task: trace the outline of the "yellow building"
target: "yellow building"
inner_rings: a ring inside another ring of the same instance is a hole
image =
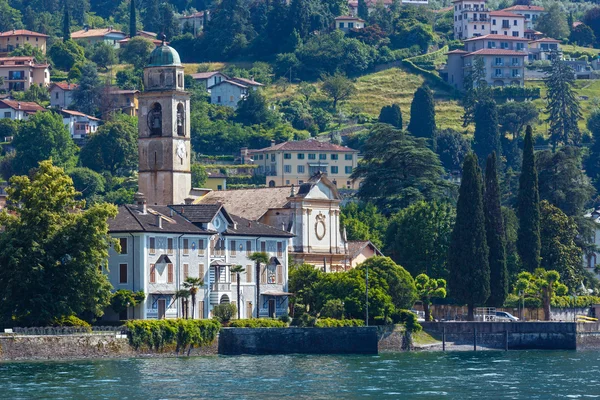
[[[114,112],[121,112],[130,116],[138,116],[139,100],[139,96],[140,92],[137,90],[124,90],[114,87],[108,88],[108,95],[103,96],[103,103],[101,107],[104,120],[105,115]]]
[[[214,191],[219,191],[228,189],[226,183],[228,177],[224,174],[219,172],[207,172],[208,177],[204,185],[203,184],[204,188],[211,189]]]
[[[48,35],[27,30],[12,30],[0,33],[0,57],[6,57],[9,53],[26,44],[30,44],[33,48],[39,48],[45,55],[46,51],[47,41]]]
[[[266,184],[270,187],[279,186],[300,185],[306,182],[318,172],[324,172],[337,188],[346,188],[357,189],[359,182],[351,181],[350,176],[358,162],[358,151],[344,146],[337,145],[327,142],[321,142],[315,139],[310,139],[302,141],[293,141],[276,144],[272,142],[271,146],[263,149],[251,150],[245,148],[241,149],[242,164],[258,164],[257,173],[266,175]]]

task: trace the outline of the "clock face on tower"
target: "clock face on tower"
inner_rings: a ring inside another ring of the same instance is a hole
[[[186,155],[186,149],[185,142],[183,141],[179,141],[177,145],[177,150],[176,148],[177,155],[182,161],[185,159]]]

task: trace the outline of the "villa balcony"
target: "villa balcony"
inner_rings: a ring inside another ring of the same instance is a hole
[[[227,282],[228,283],[217,282],[219,283],[213,283],[211,286],[211,291],[216,292],[230,292],[231,290],[231,283]]]

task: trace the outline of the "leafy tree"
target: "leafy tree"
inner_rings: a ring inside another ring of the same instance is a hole
[[[316,311],[315,305],[319,296],[317,288],[318,283],[323,279],[324,272],[310,264],[304,264],[290,267],[289,274],[289,290],[295,294],[293,301],[298,304],[309,306],[312,311]]]
[[[422,273],[446,278],[448,274],[447,267],[447,257],[450,239],[455,220],[455,209],[448,203],[427,202],[419,201],[403,209],[392,217],[386,233],[386,241],[385,253],[390,255],[393,260],[404,267],[414,276]]]
[[[88,168],[81,167],[79,168],[75,168],[69,171],[69,175],[73,181],[73,185],[75,189],[79,193],[78,198],[88,200],[103,193],[105,189],[105,180],[102,175]]]
[[[517,143],[522,131],[525,126],[532,124],[537,121],[539,115],[539,111],[533,102],[529,101],[520,102],[514,101],[509,101],[503,104],[497,106],[498,121],[503,131],[511,134],[515,144]]]
[[[358,0],[358,17],[364,20],[367,20],[369,16],[368,6],[367,5],[366,0]]]
[[[347,34],[350,38],[356,39],[365,44],[379,48],[389,45],[389,39],[387,33],[380,28],[377,24],[367,26],[361,29],[354,29],[350,30]]]
[[[436,151],[444,168],[449,172],[461,170],[463,161],[466,156],[471,150],[471,144],[469,139],[463,134],[452,129],[442,129],[436,135]]]
[[[197,188],[202,188],[205,184],[208,178],[208,174],[205,167],[200,164],[191,164],[192,182],[192,187]]]
[[[15,159],[12,166],[16,174],[25,175],[29,173],[30,169],[37,167],[39,162],[50,159],[58,166],[65,168],[73,166],[77,152],[77,148],[64,124],[61,116],[53,112],[39,112],[29,117],[26,122],[22,123],[17,134],[14,138],[12,144],[16,151]]]
[[[116,83],[119,88],[127,90],[143,90],[143,71],[140,69],[127,68],[122,70],[121,70],[116,73]],[[187,83],[185,88],[188,88]]]
[[[249,8],[246,3],[240,0],[222,0],[212,12],[211,19],[205,27],[205,50],[208,55],[213,58],[224,59],[237,56],[245,50],[256,34],[250,21],[250,17]]]
[[[463,172],[457,205],[456,220],[451,238],[448,256],[449,278],[448,282],[452,297],[468,306],[468,320],[472,321],[474,317],[474,308],[476,304],[483,304],[488,298],[490,294],[490,281],[489,250],[486,240],[485,218],[482,195],[483,189],[481,173],[476,154],[470,153],[465,159],[463,166]]]
[[[174,296],[176,300],[181,299],[182,305],[182,316],[186,319],[188,319],[189,313],[189,303],[190,291],[186,289],[180,289],[175,292],[175,296]]]
[[[38,47],[33,47],[30,43],[26,43],[21,46],[13,50],[10,54],[11,57],[17,57],[24,56],[33,57],[39,63],[43,63],[47,61],[47,57],[44,51],[43,51]]]
[[[110,304],[111,286],[106,276],[97,267],[106,263],[111,240],[108,234],[108,218],[114,218],[118,212],[115,206],[104,204],[95,205],[86,210],[81,210],[81,204],[75,200],[76,193],[71,180],[61,168],[53,166],[51,161],[43,161],[31,176],[14,176],[7,191],[10,200],[5,211],[0,215],[0,224],[4,227],[0,237],[0,285],[3,289],[0,304],[0,318],[4,323],[31,326],[44,326],[54,319],[73,315],[102,316],[104,307]]]
[[[137,36],[130,39],[125,47],[121,51],[120,57],[122,61],[132,64],[136,69],[140,69],[146,66],[151,52],[152,52],[155,47],[154,43],[148,39],[140,36]]]
[[[473,61],[472,66],[465,77],[464,84],[465,91],[462,102],[464,110],[463,119],[463,127],[467,127],[474,120],[477,107],[480,102],[487,102],[493,100],[491,91],[485,79],[485,65],[482,57],[475,57]]]
[[[268,105],[265,97],[260,90],[249,90],[246,97],[239,101],[237,110],[236,111],[236,119],[240,122],[247,125],[262,124],[267,122],[272,118],[272,114],[268,107]]]
[[[558,207],[569,216],[578,216],[583,215],[585,207],[595,193],[595,191],[589,179],[582,170],[582,163],[583,153],[582,149],[577,148],[570,146],[560,148],[556,153],[552,153],[550,150],[538,152],[536,156],[536,166],[538,171],[539,181],[539,195],[541,200],[547,200],[554,205]]]
[[[183,283],[184,288],[189,291],[192,301],[192,319],[194,319],[195,312],[196,298],[197,292],[198,294],[199,287],[204,285],[203,279],[199,277],[196,278],[192,277],[187,277]]]
[[[498,181],[496,153],[492,153],[487,159],[485,174],[485,182],[484,205],[486,232],[486,237],[489,250],[490,286],[490,296],[487,301],[489,305],[499,307],[503,305],[508,293],[508,277],[506,263],[505,240],[505,235],[500,200],[500,189]]]
[[[82,63],[85,61],[85,50],[73,40],[68,40],[66,41],[55,41],[48,51],[49,56],[53,63],[54,67],[64,71],[68,71],[72,69],[75,64]]]
[[[423,303],[425,321],[431,321],[430,308],[432,298],[446,298],[446,281],[443,279],[437,279],[431,278],[425,274],[419,274],[415,279],[415,284],[419,300]]]
[[[526,135],[525,135],[521,173],[519,180],[519,186],[517,204],[517,214],[519,221],[519,225],[517,245],[518,252],[523,264],[524,269],[531,272],[535,271],[540,265],[540,220],[538,176],[534,154],[532,132],[531,126],[527,126]]]
[[[133,38],[137,36],[137,18],[136,5],[136,1],[134,0],[130,0],[130,15],[129,30],[129,34],[130,38]]]
[[[348,240],[370,240],[376,246],[381,249],[383,245],[384,236],[388,225],[388,219],[378,210],[376,206],[370,203],[364,203],[352,202],[341,208],[340,221],[341,225],[346,229]]]
[[[98,109],[101,92],[101,83],[96,66],[92,63],[88,62],[81,67],[81,76],[78,87],[73,91],[73,102],[77,107],[78,110],[89,115],[94,115]]]
[[[592,180],[595,186],[596,190],[600,190],[600,110],[594,110],[588,119],[587,126],[592,135],[592,144],[589,151],[589,155],[585,161],[584,165],[586,173]]]
[[[363,200],[373,202],[383,213],[388,215],[399,209],[417,201],[425,199],[430,200],[447,197],[451,186],[442,179],[444,171],[436,154],[428,148],[425,139],[412,137],[387,125],[380,124],[373,128],[364,147],[364,156],[350,178],[363,180],[358,192],[358,197]]]
[[[113,46],[105,42],[101,42],[95,44],[91,50],[91,54],[90,59],[100,67],[106,70],[110,66],[118,63],[116,52]]]
[[[236,273],[237,302],[236,304],[240,305],[240,307],[238,307],[237,314],[237,318],[241,320],[240,311],[241,306],[240,299],[241,298],[240,291],[241,282],[240,277],[240,273],[244,272],[245,268],[241,265],[236,265],[230,268],[231,273]]]
[[[563,284],[559,282],[560,278],[560,274],[554,270],[547,271],[541,268],[537,268],[533,273],[525,272],[520,273],[514,289],[515,294],[523,293],[525,297],[536,299],[542,303],[544,311],[544,318],[547,322],[551,320],[551,311],[550,306],[552,299],[555,295],[562,296],[568,292],[568,288]]]
[[[11,7],[8,0],[0,0],[0,32],[5,32],[14,29],[22,28],[21,18],[21,13],[18,9]]]
[[[307,102],[311,99],[309,98],[316,93],[316,87],[308,82],[304,81],[298,85],[298,86],[296,90],[298,94],[299,93],[304,96]]]
[[[547,121],[550,127],[549,132],[554,151],[558,144],[568,145],[579,144],[581,139],[581,134],[578,127],[578,120],[582,117],[581,108],[574,87],[575,80],[574,73],[571,67],[564,63],[557,61],[553,63],[551,71],[545,80],[547,91],[546,99],[548,116]]]
[[[260,318],[260,286],[261,268],[261,264],[267,265],[269,262],[269,257],[267,253],[263,252],[254,252],[247,258],[250,260],[255,262],[255,273],[256,295],[256,318]]]
[[[29,102],[44,103],[50,101],[50,95],[48,89],[45,85],[41,84],[37,84],[33,83],[23,94],[23,100]]]
[[[130,290],[124,289],[120,289],[113,293],[111,299],[111,307],[115,313],[120,314],[125,311],[130,307],[134,307],[140,304],[145,298],[145,293],[142,291],[134,292]]]
[[[576,44],[580,46],[590,46],[596,41],[596,37],[593,30],[588,26],[582,23],[572,29],[569,37],[569,41]]]
[[[426,138],[432,145],[432,147],[435,151],[436,135],[435,106],[432,91],[425,85],[419,87],[415,93],[411,106],[410,122],[407,129],[413,136]]]
[[[81,151],[80,159],[83,166],[91,169],[97,172],[108,171],[113,175],[127,175],[137,167],[138,162],[137,139],[137,127],[134,121],[126,117],[122,117],[102,125],[95,134],[91,135],[88,141]]]
[[[70,40],[71,39],[71,35],[70,30],[71,24],[69,11],[66,1],[64,6],[63,27],[63,41],[66,42]]]
[[[516,279],[517,274],[522,270],[522,266],[520,260],[517,249],[517,241],[519,226],[519,222],[515,210],[509,207],[502,207],[503,224],[505,233],[505,248],[506,254],[507,278],[510,288]]]
[[[391,125],[397,128],[402,129],[402,125],[403,123],[402,118],[402,114],[399,105],[394,103],[395,104],[383,106],[381,109],[378,120],[381,123],[386,123]]]
[[[592,29],[594,34],[596,38],[600,38],[600,7],[595,7],[586,11],[581,20],[584,24]]]
[[[500,137],[498,126],[498,116],[496,104],[494,100],[488,99],[479,102],[476,107],[474,116],[475,128],[473,150],[479,159],[483,162],[489,154],[495,152],[499,155],[501,154]]]
[[[324,75],[321,77],[322,83],[321,89],[333,100],[333,108],[336,109],[338,102],[342,102],[348,99],[356,92],[356,88],[351,80],[342,74],[337,72],[333,75]]]
[[[413,46],[418,46],[422,53],[426,53],[430,44],[434,41],[433,31],[431,25],[413,21],[406,22],[397,22],[393,33],[390,37],[391,45],[395,48],[409,48]]]
[[[566,15],[562,9],[560,3],[556,2],[552,2],[545,5],[545,13],[539,16],[535,28],[549,37],[559,39],[568,37],[570,30],[566,19]]]
[[[583,280],[584,272],[582,262],[582,250],[576,243],[576,239],[579,233],[577,226],[573,218],[569,217],[558,208],[554,206],[544,199],[540,204],[541,248],[542,269],[553,269],[559,272],[564,282],[572,291],[576,290]]]

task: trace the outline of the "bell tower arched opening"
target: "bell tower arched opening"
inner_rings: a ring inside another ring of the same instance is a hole
[[[162,136],[162,106],[158,103],[154,103],[148,115],[148,123],[150,134],[150,136]]]

